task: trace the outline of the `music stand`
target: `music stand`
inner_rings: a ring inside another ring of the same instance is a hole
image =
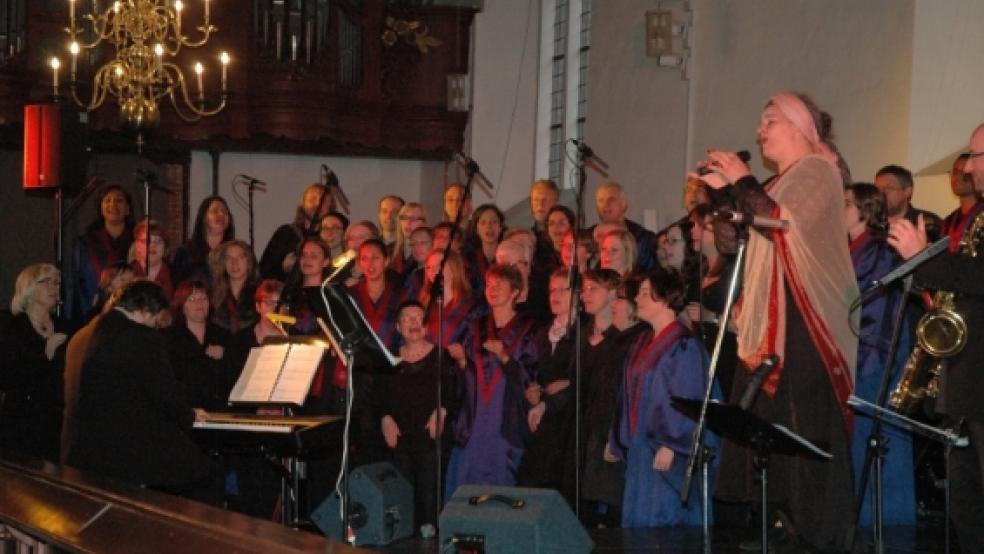
[[[349,454],[349,441],[354,390],[353,383],[356,351],[369,355],[371,368],[386,365],[393,367],[401,361],[391,353],[371,327],[355,300],[343,284],[331,283],[334,274],[322,282],[321,293],[329,319],[328,323],[323,328],[332,344],[341,348],[339,352],[347,366],[346,391],[346,420],[343,435],[343,448],[340,473],[336,483],[336,493],[340,495],[341,518],[344,540],[350,544],[355,545],[356,538],[350,515],[350,500],[348,478]]]
[[[767,479],[770,457],[772,453],[826,460],[832,459],[832,455],[808,440],[794,433],[783,426],[771,423],[754,414],[735,405],[711,401],[706,404],[705,418],[707,426],[717,434],[738,444],[754,450],[754,464],[760,476],[761,510],[761,553],[768,553],[768,532],[767,499],[768,483]],[[673,407],[688,417],[695,420],[700,418],[703,402],[699,399],[686,399],[673,396],[671,402]]]
[[[968,446],[970,440],[966,437],[961,437],[958,433],[948,429],[935,427],[915,420],[860,398],[852,394],[848,397],[847,404],[859,412],[870,412],[877,422],[884,422],[895,427],[908,430],[944,445],[944,463],[948,473],[950,465],[949,461],[952,448],[957,447],[962,448]],[[950,539],[949,518],[950,504],[949,473],[945,481],[944,534],[944,553],[949,554],[950,550]],[[876,537],[876,549],[883,549],[880,529]],[[876,489],[880,501],[881,475],[877,472]],[[864,495],[863,489],[860,494]],[[881,524],[880,520],[876,523]]]

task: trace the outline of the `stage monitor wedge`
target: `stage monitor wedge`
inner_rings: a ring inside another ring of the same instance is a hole
[[[449,552],[462,551],[501,554],[589,554],[594,546],[587,533],[563,498],[556,490],[484,485],[463,485],[458,487],[440,515],[440,546]]]

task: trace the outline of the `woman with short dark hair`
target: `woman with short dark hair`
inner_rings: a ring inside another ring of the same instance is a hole
[[[177,287],[170,305],[172,323],[165,331],[168,341],[168,349],[176,378],[183,386],[190,405],[210,410],[226,406],[229,392],[218,384],[223,381],[224,367],[222,363],[225,346],[230,336],[229,332],[209,321],[209,293],[207,283],[202,279],[185,280]]]

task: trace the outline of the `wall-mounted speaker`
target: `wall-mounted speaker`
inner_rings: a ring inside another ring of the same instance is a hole
[[[84,139],[78,111],[56,103],[25,105],[24,116],[23,185],[25,190],[60,188],[69,195],[79,190],[85,178],[83,162],[84,158]]]

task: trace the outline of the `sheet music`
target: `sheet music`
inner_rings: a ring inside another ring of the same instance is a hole
[[[269,398],[270,402],[298,404],[303,405],[320,362],[325,351],[323,347],[301,344],[291,344],[279,378]]]
[[[314,345],[282,343],[255,347],[251,349],[244,369],[231,392],[229,398],[229,403],[291,403],[299,406],[303,404],[325,349]]]

